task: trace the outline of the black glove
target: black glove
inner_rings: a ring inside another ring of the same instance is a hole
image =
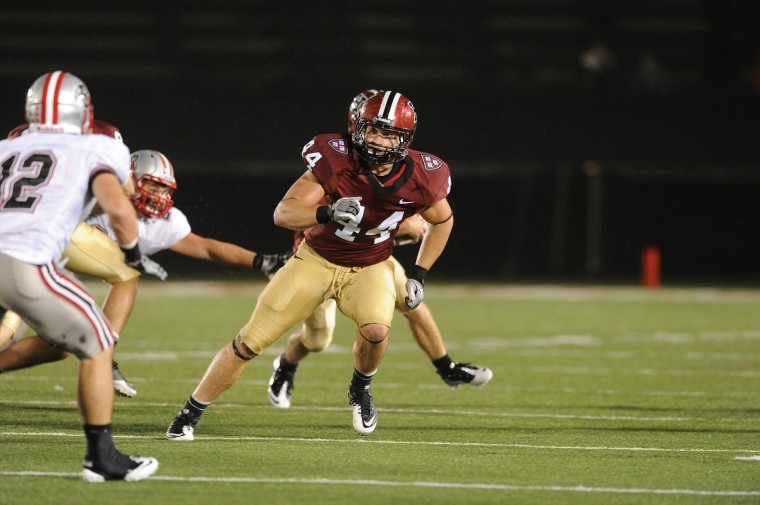
[[[138,241],[136,239],[133,245],[125,247],[120,245],[120,248],[124,255],[126,264],[131,267],[140,270],[141,265],[142,255],[140,250]]]
[[[137,270],[142,274],[146,273],[157,277],[163,282],[168,276],[166,270],[146,255],[142,254],[139,248],[139,244],[135,241],[135,245],[131,247],[120,247],[125,256],[125,261],[128,266]]]
[[[253,268],[262,271],[270,280],[274,275],[287,261],[293,254],[293,252],[289,251],[288,252],[271,254],[256,254],[253,261]]]

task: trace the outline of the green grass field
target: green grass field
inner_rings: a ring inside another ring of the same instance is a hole
[[[388,352],[372,387],[379,415],[378,428],[367,438],[354,433],[346,393],[352,370],[350,350],[354,329],[341,315],[332,348],[303,362],[298,371],[291,410],[270,408],[265,394],[273,357],[282,350],[282,341],[252,362],[238,383],[210,407],[196,431],[196,442],[180,443],[164,440],[165,429],[196,385],[216,350],[230,341],[249,315],[262,284],[178,283],[144,283],[136,307],[115,355],[123,372],[140,390],[136,399],[117,398],[114,413],[115,439],[121,451],[158,457],[161,465],[154,479],[136,483],[87,484],[78,479],[85,445],[75,401],[75,358],[0,376],[0,504],[147,504],[358,503],[365,504],[507,504],[653,504],[760,503],[760,291],[747,290],[544,287],[449,286],[432,283],[425,292],[454,359],[491,367],[495,377],[487,387],[448,389],[414,342],[402,318],[395,319]]]

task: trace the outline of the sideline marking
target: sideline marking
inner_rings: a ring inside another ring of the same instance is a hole
[[[154,476],[145,481],[203,482],[222,483],[262,483],[324,485],[365,485],[389,487],[411,487],[457,489],[493,490],[510,491],[543,491],[566,492],[633,494],[678,495],[724,496],[760,496],[760,491],[746,490],[724,490],[660,489],[632,488],[625,488],[574,486],[542,486],[471,483],[413,481],[406,482],[400,481],[360,480],[318,478],[311,479],[283,478],[225,477],[220,478],[197,476],[191,477],[171,476]],[[81,473],[45,472],[26,471],[22,472],[0,472],[0,476],[43,477],[72,477],[81,478]]]
[[[271,441],[317,443],[346,443],[431,446],[515,448],[546,450],[614,451],[649,452],[704,453],[759,453],[759,449],[683,448],[637,447],[593,446],[562,446],[519,444],[509,444],[474,442],[445,442],[423,441],[373,440],[363,438],[347,439],[311,438],[283,437],[246,436],[229,437],[225,436],[196,436],[195,441],[200,442],[227,441]],[[77,433],[49,432],[0,432],[0,436],[42,436],[79,438],[85,435]],[[134,439],[149,440],[164,439],[163,433],[155,436],[145,435],[112,435],[116,439]],[[753,458],[760,458],[760,456],[753,456]]]

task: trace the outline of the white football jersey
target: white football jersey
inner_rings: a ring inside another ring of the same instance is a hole
[[[85,207],[92,199],[90,189],[93,176],[105,170],[114,173],[123,185],[129,176],[130,162],[129,149],[122,143],[105,135],[30,133],[10,140],[0,141],[0,251],[23,262],[40,265],[58,260],[74,229],[82,220]]]
[[[152,255],[163,250],[168,249],[177,243],[191,232],[191,227],[187,218],[179,209],[172,207],[166,219],[140,216],[138,220],[140,251],[147,255]],[[107,215],[103,214],[87,218],[86,223],[100,228],[111,238],[116,240],[115,234]]]

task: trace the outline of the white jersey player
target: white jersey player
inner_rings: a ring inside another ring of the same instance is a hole
[[[167,272],[146,255],[168,249],[186,256],[231,265],[259,270],[270,278],[284,263],[291,253],[269,254],[257,253],[234,244],[205,237],[193,233],[187,218],[180,210],[173,207],[172,193],[177,189],[173,166],[166,156],[156,150],[140,150],[131,154],[132,184],[124,187],[129,191],[131,201],[138,214],[139,247],[142,254],[140,271],[166,280]],[[75,273],[101,279],[112,285],[103,308],[113,327],[124,328],[134,303],[139,272],[124,265],[124,255],[117,245],[118,233],[108,215],[102,213],[91,217],[77,227],[63,255],[68,269]],[[49,346],[36,335],[12,342],[7,349],[0,349],[0,373],[21,369],[66,358],[68,353]],[[133,384],[125,378],[114,361],[113,365],[114,387],[118,394],[133,397],[138,393]],[[4,324],[13,313],[9,311],[3,320]],[[0,328],[0,332],[8,330],[13,334],[13,328]]]
[[[285,263],[290,253],[270,254],[257,253],[231,243],[216,240],[198,235],[192,232],[190,223],[184,213],[174,206],[172,195],[177,187],[173,166],[165,155],[156,150],[139,150],[131,154],[131,165],[134,193],[131,198],[138,214],[139,246],[143,255],[148,256],[167,249],[186,256],[214,261],[225,264],[253,268],[261,271],[269,277]],[[116,241],[116,233],[109,217],[103,214],[96,214],[86,220],[87,224],[100,229]],[[146,267],[145,271],[164,280],[167,276],[166,272],[154,262],[150,267]]]
[[[142,216],[138,217],[139,241],[140,249],[142,253],[149,256],[170,248],[191,233],[191,227],[187,218],[181,210],[173,207],[168,212],[166,218],[162,218]],[[101,229],[112,239],[116,240],[116,234],[106,214],[98,214],[87,219],[86,223]],[[160,273],[154,273],[159,277],[165,277]]]
[[[121,189],[129,174],[129,152],[122,143],[102,135],[90,135],[93,111],[88,89],[77,76],[56,70],[38,78],[28,90],[25,110],[30,134],[0,142],[0,279],[0,307],[17,312],[47,343],[73,353],[80,359],[78,404],[83,418],[87,447],[82,476],[85,481],[123,480],[134,481],[150,477],[158,467],[157,459],[126,456],[113,446],[111,422],[114,391],[111,386],[113,344],[118,337],[89,292],[72,277],[58,269],[55,264],[80,221],[88,202],[94,198],[113,224],[117,239],[129,261],[138,266],[140,261],[135,210]]]

